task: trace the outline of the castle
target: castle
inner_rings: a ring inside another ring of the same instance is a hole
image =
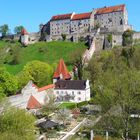
[[[32,44],[41,40],[42,41],[48,41],[46,42],[53,41],[64,40],[64,35],[66,40],[74,42],[77,42],[82,39],[83,40],[87,42],[88,42],[90,48],[92,44],[97,47],[93,49],[97,51],[108,48],[114,46],[121,46],[123,41],[122,34],[123,36],[124,31],[129,30],[133,30],[133,28],[128,22],[128,15],[126,7],[127,6],[123,4],[121,5],[113,6],[94,9],[90,12],[77,14],[73,12],[73,13],[58,15],[52,16],[50,20],[45,24],[41,24],[40,27],[39,32],[35,33],[28,33],[24,28],[24,30],[19,37],[19,35],[13,35],[13,39],[19,40],[20,38],[21,43],[26,44],[24,45]],[[135,40],[140,39],[140,32],[135,32],[133,35],[133,40]],[[111,42],[108,42],[108,35],[112,35],[111,39],[112,38]]]
[[[73,12],[73,13],[66,14],[53,16],[48,23],[43,26],[42,27],[42,34],[47,34],[45,39],[46,41],[57,40],[62,40],[62,34],[65,34],[68,41],[69,40],[74,41],[78,41],[78,37],[79,39],[81,36],[85,38],[88,36],[92,36],[97,28],[101,28],[101,32],[113,32],[122,33],[127,30],[132,28],[128,23],[128,15],[127,10],[125,5],[119,5],[117,6],[106,7],[95,9],[94,9],[90,12],[77,14]]]

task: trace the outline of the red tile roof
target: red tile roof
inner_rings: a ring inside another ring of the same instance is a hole
[[[72,13],[68,14],[58,15],[52,17],[51,19],[52,21],[55,20],[60,20],[67,19],[71,19]]]
[[[125,5],[124,4],[122,5],[114,6],[101,8],[97,9],[96,15],[97,14],[104,14],[114,12],[120,11],[124,11]]]
[[[91,12],[87,13],[75,14],[72,19],[72,20],[76,20],[89,19],[91,15]]]
[[[39,88],[38,91],[39,92],[50,89],[56,87],[54,86],[56,85],[52,84],[50,85],[49,85]]]
[[[38,88],[37,85],[33,84],[32,83],[32,87]]]
[[[25,28],[24,27],[21,31],[21,35],[28,35],[29,34]]]
[[[69,72],[68,71],[63,59],[60,59],[59,63],[55,72],[53,78],[57,78],[55,79],[60,78],[61,73],[62,75],[64,80],[71,79],[71,76]]]
[[[25,108],[30,109],[36,109],[41,108],[41,105],[36,99],[33,95],[31,95],[27,104],[27,107]]]

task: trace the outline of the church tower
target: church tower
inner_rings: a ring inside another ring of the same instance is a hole
[[[60,59],[59,63],[55,72],[53,76],[53,83],[54,83],[61,79],[62,80],[71,80],[71,76],[65,64],[63,59]]]
[[[24,27],[21,32],[21,43],[24,45],[28,45],[29,43],[29,34]]]

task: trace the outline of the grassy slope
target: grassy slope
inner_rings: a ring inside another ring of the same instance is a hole
[[[63,42],[38,42],[38,43],[30,45],[29,46],[25,48],[21,48],[20,57],[20,64],[18,65],[12,65],[6,64],[5,66],[10,73],[15,74],[16,74],[21,71],[26,63],[34,60],[38,60],[49,63],[49,64],[58,63],[59,59],[62,58],[63,58],[65,62],[68,62],[70,58],[70,54],[75,50],[78,48],[83,49],[83,53],[86,47],[85,45],[81,43]],[[1,45],[1,43],[0,42],[0,46],[7,45],[5,44]],[[44,50],[42,52],[38,51],[40,50]]]

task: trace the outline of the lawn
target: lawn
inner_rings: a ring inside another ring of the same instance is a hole
[[[65,102],[61,104],[60,103],[59,108],[63,108],[72,109],[77,107],[77,105],[78,104],[69,102]]]
[[[9,72],[13,74],[16,74],[21,71],[26,64],[27,63],[34,60],[38,60],[51,64],[51,65],[54,64],[56,65],[60,59],[61,58],[63,58],[66,64],[70,61],[70,56],[72,53],[73,52],[78,49],[78,48],[83,50],[83,53],[86,48],[86,46],[82,43],[63,42],[61,42],[63,41],[55,41],[51,42],[40,42],[30,45],[26,47],[21,47],[16,45],[18,45],[18,43],[15,43],[16,46],[20,48],[19,62],[21,62],[17,65],[13,65],[7,64],[4,65]],[[0,47],[3,48],[2,46],[8,47],[8,46],[12,44],[8,43],[10,42],[6,43],[0,40]],[[71,67],[72,66],[68,65],[68,68],[71,69]]]

